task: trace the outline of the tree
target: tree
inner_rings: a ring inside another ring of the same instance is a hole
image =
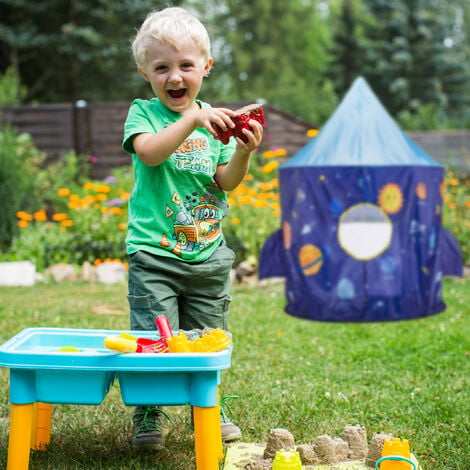
[[[402,112],[416,113],[421,106],[431,105],[435,107],[436,113],[459,113],[468,103],[468,90],[469,66],[464,49],[460,47],[449,48],[446,44],[449,28],[449,5],[438,0],[364,0],[375,21],[367,27],[366,32],[369,43],[366,49],[366,76],[388,110],[397,117]]]
[[[18,71],[22,83],[27,86],[28,94],[25,101],[73,101],[80,98],[94,100],[130,99],[138,91],[147,89],[137,75],[130,51],[130,40],[149,11],[167,6],[167,1],[137,0],[115,0],[111,2],[104,0],[43,0],[39,2],[32,0],[0,0],[2,15],[0,22],[0,74],[10,66]],[[175,5],[182,2],[174,1]]]
[[[328,59],[327,53],[329,38],[328,30],[324,21],[319,15],[316,1],[293,0],[288,2],[274,2],[270,0],[255,0],[248,5],[244,0],[226,0],[224,8],[219,7],[213,18],[213,31],[216,39],[214,43],[215,66],[208,83],[208,93],[214,94],[215,89],[223,91],[219,96],[223,99],[251,100],[263,99],[272,105],[315,122],[320,122],[328,116],[335,104],[335,95],[323,76],[323,71]]]
[[[331,19],[332,17],[331,25],[333,36],[332,46],[330,52],[332,59],[327,70],[328,77],[330,77],[334,85],[335,90],[338,96],[343,96],[357,77],[363,75],[365,66],[364,57],[366,45],[364,35],[364,29],[367,19],[362,2],[359,0],[342,0],[332,5]]]

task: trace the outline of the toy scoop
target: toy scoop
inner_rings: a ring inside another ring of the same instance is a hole
[[[263,108],[261,104],[250,104],[235,111],[235,115],[230,117],[235,125],[235,128],[228,128],[224,132],[218,125],[214,124],[217,134],[216,139],[220,140],[223,144],[227,145],[231,136],[238,137],[246,143],[248,142],[247,137],[243,134],[243,129],[251,129],[250,125],[248,124],[250,120],[255,120],[264,126],[265,122]]]

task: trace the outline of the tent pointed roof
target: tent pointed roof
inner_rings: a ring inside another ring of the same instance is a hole
[[[333,114],[327,122],[317,137],[313,139],[291,159],[281,167],[310,166],[386,166],[401,165],[424,166],[440,166],[402,131],[375,95],[364,78],[359,77],[355,81]]]

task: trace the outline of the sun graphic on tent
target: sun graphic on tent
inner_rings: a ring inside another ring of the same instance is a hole
[[[391,214],[395,214],[402,208],[404,199],[403,194],[400,188],[397,184],[392,183],[388,183],[382,187],[379,193],[378,200],[379,205],[386,213]]]

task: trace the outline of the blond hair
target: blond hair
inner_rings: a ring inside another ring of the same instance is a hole
[[[184,9],[179,7],[172,7],[159,11],[154,11],[149,13],[139,30],[132,44],[132,49],[135,61],[138,67],[144,68],[147,64],[147,53],[149,49],[154,41],[170,44],[178,50],[181,44],[188,40],[194,42],[200,49],[202,58],[206,61],[210,58],[210,41],[208,33],[206,29],[199,20]]]

